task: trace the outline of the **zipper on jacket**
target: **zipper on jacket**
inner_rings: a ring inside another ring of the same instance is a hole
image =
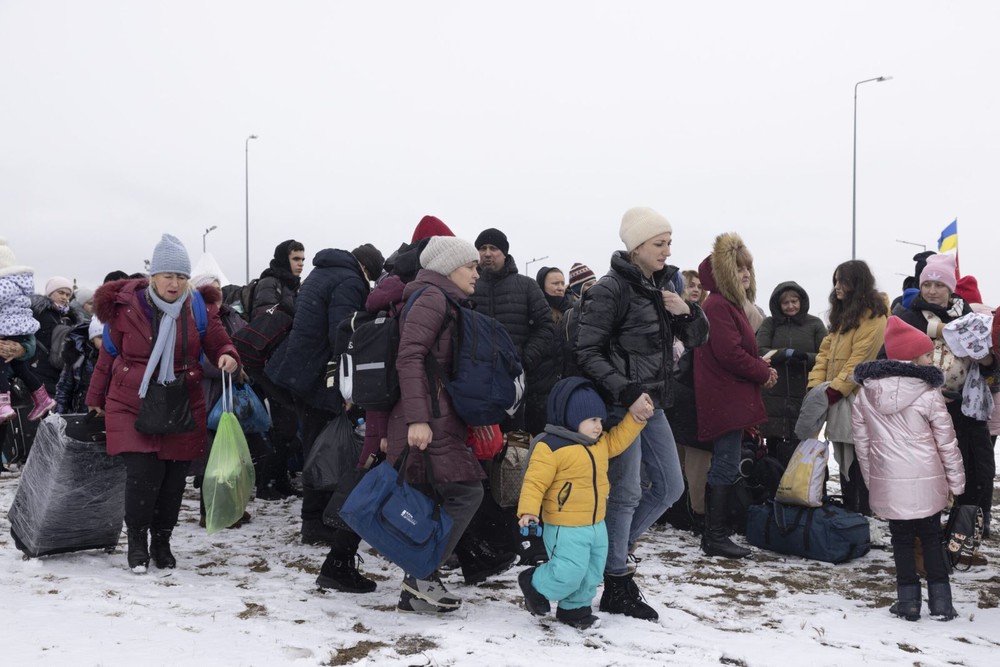
[[[564,483],[557,496],[558,510],[561,512],[563,507],[568,500],[572,489],[572,482],[568,481]]]
[[[596,524],[596,515],[598,504],[597,472],[595,459],[589,448],[585,446],[584,449],[590,459],[592,466],[592,484],[594,500],[592,519],[592,525]]]

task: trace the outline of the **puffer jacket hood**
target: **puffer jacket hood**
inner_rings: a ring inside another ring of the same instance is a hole
[[[756,296],[756,286],[755,273],[750,266],[750,287],[744,290],[740,284],[737,274],[738,270],[737,254],[747,247],[738,233],[724,233],[716,237],[712,252],[699,266],[699,277],[705,289],[711,292],[718,293],[742,309],[747,302],[754,303]]]
[[[944,376],[939,368],[931,366],[920,366],[907,362],[884,359],[861,363],[855,368],[854,381],[863,386],[861,391],[865,393],[873,408],[883,415],[896,414],[913,404],[920,395],[926,392],[927,386],[938,388],[944,384]],[[870,382],[876,380],[885,380],[885,382]]]
[[[107,322],[113,318],[116,304],[129,302],[133,294],[149,286],[149,279],[125,279],[104,284],[96,290],[94,297],[94,313],[100,321]],[[207,305],[219,305],[222,301],[222,292],[213,285],[206,285],[197,289]]]
[[[555,385],[549,395],[547,406],[547,420],[550,425],[566,429],[572,432],[576,430],[573,426],[569,425],[567,417],[567,408],[570,397],[574,391],[582,387],[588,387],[597,391],[592,382],[582,377],[570,377],[562,380]],[[590,440],[578,433],[573,433],[578,441]],[[591,444],[597,440],[594,440],[585,444]]]
[[[769,302],[769,308],[771,316],[777,320],[782,321],[786,319],[801,323],[809,313],[810,305],[809,297],[805,290],[794,281],[786,281],[776,286],[771,295]],[[787,318],[781,310],[780,301],[781,294],[789,290],[793,290],[798,294],[800,302],[800,310],[793,318]]]

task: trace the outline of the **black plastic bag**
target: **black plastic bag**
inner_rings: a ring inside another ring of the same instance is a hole
[[[333,419],[320,433],[311,447],[303,468],[303,483],[306,488],[316,491],[333,491],[344,473],[356,468],[360,456],[362,441],[356,434],[350,418],[345,411]]]

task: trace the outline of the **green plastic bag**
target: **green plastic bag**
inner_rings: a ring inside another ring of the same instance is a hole
[[[207,464],[202,488],[206,511],[206,529],[210,535],[230,526],[241,519],[255,487],[255,473],[246,439],[237,418],[232,411],[232,399],[231,378],[227,388],[225,380],[228,374],[224,374],[223,396],[228,398],[221,416]]]

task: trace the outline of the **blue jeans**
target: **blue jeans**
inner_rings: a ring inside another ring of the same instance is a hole
[[[741,457],[742,430],[736,430],[724,434],[713,441],[713,449],[712,462],[707,477],[707,481],[710,486],[721,486],[730,485],[736,482],[739,476],[739,465]]]
[[[684,479],[672,431],[662,410],[657,408],[636,441],[620,455],[610,460],[609,467],[610,494],[607,503],[606,523],[608,532],[609,550],[605,573],[612,575],[624,575],[627,571],[626,563],[629,547],[675,502],[683,495]],[[627,412],[627,408],[613,407],[609,411],[613,422],[618,421]]]
[[[569,610],[590,607],[596,594],[597,587],[601,583],[608,551],[608,538],[605,522],[587,526],[562,526],[546,524],[542,536],[549,558],[548,562],[537,567],[532,577],[532,586],[548,599],[558,601],[560,609]]]

